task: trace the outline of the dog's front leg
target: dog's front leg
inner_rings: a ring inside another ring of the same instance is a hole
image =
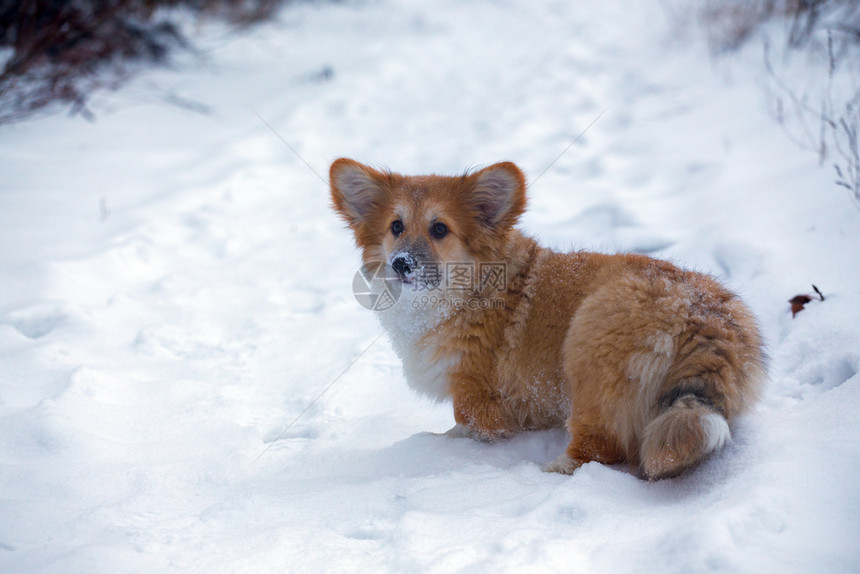
[[[453,401],[454,415],[457,425],[445,434],[450,437],[461,438],[465,437],[488,441],[500,440],[513,436],[517,430],[505,406],[503,398],[499,392],[471,377],[459,377],[452,381],[451,389]]]

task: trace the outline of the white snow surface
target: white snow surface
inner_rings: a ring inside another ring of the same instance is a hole
[[[0,571],[69,573],[165,572],[857,572],[860,560],[860,212],[815,155],[794,147],[765,109],[761,52],[753,47],[731,58],[713,62],[696,29],[680,26],[653,2],[538,2],[371,1],[290,5],[275,22],[238,34],[208,23],[198,32],[205,59],[170,70],[148,70],[123,89],[97,97],[95,123],[58,115],[0,128]],[[360,261],[350,234],[329,208],[327,166],[340,155],[407,173],[462,173],[463,169],[512,159],[532,181],[522,229],[554,247],[644,252],[716,275],[745,298],[759,318],[771,354],[770,378],[760,407],[733,426],[733,442],[686,476],[649,484],[624,468],[587,464],[570,477],[539,470],[562,452],[569,438],[563,430],[527,433],[496,445],[438,436],[453,425],[451,406],[419,396],[407,387],[398,361],[373,314],[356,303],[350,289]],[[814,284],[826,295],[792,318],[786,300]],[[600,119],[554,164],[554,159],[599,115]]]

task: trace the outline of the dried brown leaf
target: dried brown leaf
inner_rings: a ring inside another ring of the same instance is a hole
[[[807,294],[798,294],[788,301],[791,305],[792,317],[794,318],[798,312],[802,311],[806,304],[816,299],[824,302],[825,298],[821,291],[813,283],[812,287],[817,295],[817,297]]]

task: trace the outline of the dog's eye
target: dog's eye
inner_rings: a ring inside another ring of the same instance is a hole
[[[391,225],[391,231],[394,236],[398,236],[402,234],[404,230],[404,224],[399,220],[395,220]]]
[[[446,236],[448,232],[447,226],[444,223],[438,222],[431,227],[430,231],[432,236],[436,239],[440,239]]]

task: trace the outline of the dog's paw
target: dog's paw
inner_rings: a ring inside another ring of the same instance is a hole
[[[551,462],[542,467],[543,472],[552,472],[570,475],[582,465],[582,462],[577,460],[572,459],[565,454],[563,454]]]
[[[480,438],[475,432],[474,430],[467,426],[458,423],[453,427],[444,433],[444,435],[449,438],[459,439],[470,438],[468,439]]]
[[[516,433],[509,431],[494,431],[490,432],[482,431],[459,423],[441,435],[448,438],[461,439],[470,439],[486,443],[494,443],[512,438]]]

